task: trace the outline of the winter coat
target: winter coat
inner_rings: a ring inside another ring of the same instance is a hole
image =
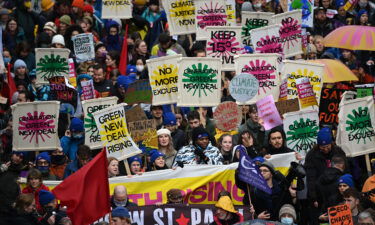
[[[244,222],[244,218],[241,214],[237,212],[238,213],[231,213],[233,214],[233,218],[227,221],[223,221],[219,219],[215,214],[214,216],[214,221],[209,225],[231,225],[236,224],[242,222]]]
[[[340,170],[336,168],[332,167],[331,168],[327,168],[319,178],[318,178],[316,186],[318,203],[324,207],[322,208],[327,208],[331,206],[329,202],[329,200],[332,196],[336,196],[335,198],[337,197],[338,191],[338,181],[340,177],[345,174]]]
[[[196,148],[196,146],[192,145],[187,145],[189,146],[185,146],[181,149],[178,152],[175,159],[174,167],[178,165],[177,162],[181,162],[184,164],[190,165],[205,164],[205,162],[197,156],[194,152]],[[209,165],[223,165],[223,158],[218,148],[214,146],[212,146],[210,142],[206,149],[201,150],[209,160],[207,163]]]
[[[173,142],[174,149],[178,150],[187,144],[187,140],[185,132],[180,129],[176,129],[175,131],[171,133],[172,138]]]
[[[73,161],[74,160],[76,159],[76,154],[78,150],[78,146],[82,144],[84,144],[84,138],[80,139],[76,139],[71,137],[65,136],[63,136],[60,140],[61,146],[65,155],[67,155],[69,159]]]
[[[19,26],[18,31],[15,35],[13,35],[9,33],[4,32],[3,37],[4,42],[4,46],[13,53],[17,45],[18,44],[26,40],[25,34],[22,28],[20,27]]]
[[[82,167],[79,163],[78,159],[76,157],[76,159],[67,165],[65,169],[64,175],[64,179],[66,178],[77,171]]]
[[[34,197],[36,205],[37,210],[40,211],[42,208],[39,201],[39,194],[40,190],[45,190],[50,191],[50,189],[46,186],[44,184],[40,184],[42,185],[37,189],[35,190],[29,186],[26,186],[22,191],[22,193],[27,194],[34,194]]]
[[[114,88],[111,80],[105,80],[99,83],[94,82],[94,89],[99,92],[100,97],[106,97],[113,96],[114,92]]]
[[[263,146],[265,143],[265,131],[263,127],[259,123],[255,123],[250,119],[248,119],[246,123],[242,124],[239,128],[239,133],[243,132],[244,131],[249,131],[253,134],[256,141],[260,146]]]
[[[39,15],[35,12],[31,11],[31,12],[28,11],[24,5],[24,0],[16,0],[16,8],[14,12],[13,17],[16,18],[19,26],[22,27],[25,33],[26,40],[32,45],[33,45],[35,39],[34,34],[34,29],[37,24],[38,26],[40,22]]]
[[[127,201],[125,205],[121,205],[124,207],[127,207],[138,206],[137,204],[129,201],[129,199],[127,199]],[[110,198],[110,202],[112,209],[116,209],[114,208],[119,207],[115,204],[114,200],[114,196],[111,196]]]
[[[10,219],[11,223],[9,224],[20,225],[39,225],[43,224],[38,219],[36,215],[29,213],[25,214],[21,213],[17,213]]]

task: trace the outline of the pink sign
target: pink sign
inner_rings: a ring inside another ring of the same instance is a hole
[[[256,102],[257,107],[259,116],[263,119],[264,123],[264,127],[267,131],[275,127],[283,124],[282,120],[275,105],[275,103],[272,95],[270,95]]]
[[[279,101],[287,100],[287,93],[288,95],[287,88],[287,79],[284,79],[281,84],[280,86],[280,90]]]
[[[300,98],[301,108],[309,107],[310,106],[317,105],[317,102],[313,88],[309,80],[309,78],[305,77],[304,77],[296,80],[296,84],[298,95],[299,100]]]
[[[93,80],[89,80],[87,81],[81,81],[82,93],[83,100],[87,100],[95,98],[94,97],[94,89]]]
[[[69,67],[69,82],[72,86],[76,88],[77,86],[76,75],[75,71],[75,67],[74,62],[72,58],[70,58],[68,59]]]

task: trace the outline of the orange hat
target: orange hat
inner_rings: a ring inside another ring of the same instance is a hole
[[[41,5],[42,11],[46,11],[53,7],[55,3],[54,1],[50,0],[42,0],[41,3]]]
[[[84,0],[74,0],[72,4],[73,7],[76,7],[82,9],[84,8]]]

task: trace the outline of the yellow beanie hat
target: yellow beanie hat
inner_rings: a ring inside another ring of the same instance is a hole
[[[229,197],[230,196],[224,196],[220,197],[218,201],[215,205],[215,207],[220,208],[226,211],[234,213],[237,213],[231,200]]]

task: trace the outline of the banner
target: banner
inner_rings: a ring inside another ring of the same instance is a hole
[[[77,82],[75,69],[74,60],[71,58],[68,59],[69,73],[69,84],[71,84],[75,89],[77,86]]]
[[[67,78],[63,76],[56,76],[49,79],[50,87],[50,91],[49,96],[51,100],[57,100],[61,102],[62,103],[67,103],[71,104],[76,110],[77,104],[77,99],[78,95],[77,90],[74,89],[73,86],[69,85],[68,82]]]
[[[73,36],[72,38],[74,49],[75,54],[77,63],[93,60],[95,59],[95,52],[94,45],[93,34],[89,33],[83,33]]]
[[[240,103],[244,104],[251,100],[252,99],[258,94],[259,84],[258,79],[254,77],[254,76],[250,74],[241,73],[235,76],[234,76],[229,85],[229,87],[230,93],[233,98]]]
[[[319,116],[320,124],[335,124],[337,125],[339,121],[338,115],[339,111],[339,104],[341,100],[342,94],[346,91],[341,89],[323,88],[321,92],[321,95],[319,107]]]
[[[329,224],[332,225],[343,225],[341,224],[350,225],[354,225],[351,211],[350,206],[349,204],[341,204],[343,205],[332,206],[334,207],[329,207],[328,210]]]
[[[56,76],[64,76],[69,78],[69,68],[68,61],[70,50],[65,48],[64,49],[52,48],[36,48],[35,53],[36,51],[36,75],[38,84],[49,84],[49,79]]]
[[[226,71],[230,71],[234,70],[234,56],[240,54],[243,49],[241,43],[241,36],[240,38],[241,27],[238,26],[234,27],[230,27],[218,26],[214,27],[210,26],[206,28],[208,33],[209,37],[206,43],[206,49],[207,57],[217,58],[221,59],[222,63],[222,70]]]
[[[60,141],[58,135],[58,122],[60,106],[60,102],[56,101],[43,101],[39,102],[32,102],[18,103],[11,106],[13,118],[13,151],[25,151],[56,150],[60,145]]]
[[[209,107],[216,106],[220,103],[221,91],[221,64],[220,59],[209,58],[195,57],[184,57],[179,61],[180,67],[179,66],[178,87],[178,98],[177,105],[180,107],[187,106],[198,107],[200,106],[205,107]]]
[[[173,104],[177,102],[178,90],[177,84],[178,80],[178,60],[181,59],[181,55],[176,55],[172,56],[167,56],[146,60],[149,73],[149,78],[152,91],[152,105],[156,105]]]
[[[350,100],[345,100],[343,99],[340,103],[339,121],[336,140],[338,145],[343,149],[348,156],[353,157],[370,153],[375,152],[375,134],[374,130],[375,126],[375,117],[374,100],[371,96]]]
[[[318,111],[314,110],[310,110],[308,111],[304,111],[292,112],[284,114],[284,130],[286,134],[287,147],[293,150],[299,152],[304,157],[311,148],[317,143],[317,134],[319,130],[319,124]]]
[[[241,124],[242,120],[242,112],[235,102],[227,101],[219,104],[216,108],[213,114],[213,119],[214,117],[216,127],[221,130],[225,131],[229,131],[236,130],[237,127]]]
[[[270,130],[273,128],[283,124],[283,122],[275,105],[274,99],[273,99],[272,95],[270,95],[256,102],[256,103],[259,115],[259,117],[263,119],[264,125],[265,130]]]
[[[280,38],[279,31],[281,29],[281,25],[277,24],[278,25],[272,25],[255,29],[254,29],[250,31],[251,41],[253,48],[256,53],[276,53],[283,54],[283,50],[282,45],[280,42]]]
[[[273,21],[272,17],[275,13],[261,12],[252,12],[242,11],[241,14],[241,18],[242,18],[241,22],[242,32],[241,31],[242,44],[247,46],[251,46],[251,38],[250,31],[254,29],[266,26],[272,25]]]
[[[87,81],[81,81],[82,94],[81,95],[83,99],[83,100],[87,100],[95,98],[95,91],[93,83],[93,80],[89,80]]]
[[[278,54],[247,54],[245,55],[240,55],[235,58],[235,63],[236,73],[247,73],[252,75],[256,77],[259,83],[259,87],[257,96],[254,100],[256,101],[262,99],[268,95],[272,95],[274,99],[279,99],[279,90],[280,80],[278,68]]]
[[[84,115],[85,140],[85,145],[89,146],[91,150],[92,149],[101,149],[102,147],[101,137],[100,135],[93,116],[93,113],[109,107],[117,104],[118,98],[116,97],[104,97],[106,98],[102,98],[87,100],[82,102],[82,104]]]
[[[117,18],[124,19],[128,19],[132,18],[132,2],[129,0],[102,0],[102,11],[101,18],[104,19],[112,19]]]
[[[314,15],[314,0],[288,0],[288,10],[291,11],[299,9],[302,9],[302,27],[313,27]]]
[[[273,16],[274,24],[282,24],[279,31],[280,41],[282,44],[283,52],[285,57],[290,57],[298,55],[303,53],[302,48],[302,11],[300,10],[292,10],[294,11],[278,14]]]
[[[151,104],[152,102],[152,92],[149,80],[143,79],[145,80],[138,80],[130,84],[127,89],[125,95],[124,102],[130,105],[141,103],[146,103]]]
[[[224,0],[194,0],[195,6],[196,36],[196,40],[206,40],[210,37],[206,29],[207,26],[228,26],[228,17],[226,8],[227,8],[226,4]]]
[[[296,79],[296,84],[298,95],[299,101],[300,99],[301,108],[304,108],[315,105],[318,105],[312,85],[310,83],[309,78],[305,77],[301,78]]]
[[[176,35],[190,34],[196,32],[195,27],[196,27],[195,22],[195,8],[193,0],[162,0],[162,4],[166,13],[169,27],[170,34],[171,36]]]

